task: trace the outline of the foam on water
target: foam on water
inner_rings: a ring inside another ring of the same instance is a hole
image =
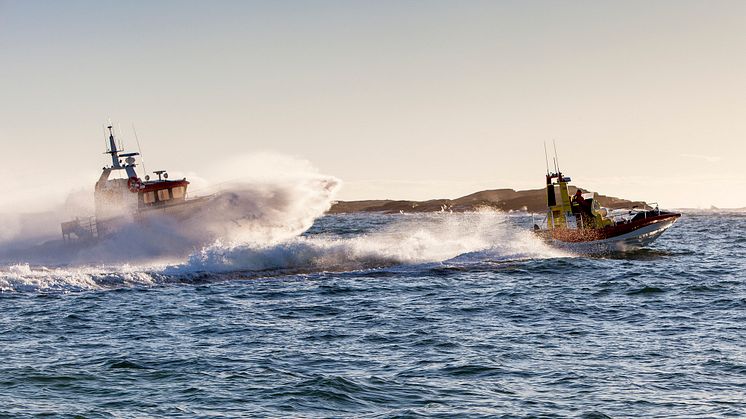
[[[328,209],[339,184],[334,178],[319,176],[278,183],[233,184],[212,196],[201,208],[187,218],[178,221],[166,216],[150,216],[146,223],[131,222],[116,234],[101,241],[95,245],[78,251],[72,259],[76,263],[89,263],[93,261],[112,263],[119,262],[141,263],[156,260],[182,260],[191,253],[218,240],[225,243],[276,243],[301,234],[311,226],[314,220]]]
[[[119,265],[107,268],[102,266],[86,266],[59,268],[32,267],[26,263],[0,267],[0,292],[32,292],[36,291],[53,292],[67,292],[133,286],[150,286],[159,282],[163,279],[156,273],[145,271],[142,266]]]
[[[388,266],[398,264],[414,264],[434,262],[466,263],[487,260],[508,260],[564,256],[561,252],[547,246],[527,232],[509,223],[506,215],[496,212],[486,211],[460,214],[420,214],[402,217],[380,231],[349,238],[341,238],[328,235],[295,238],[279,243],[267,245],[245,243],[236,245],[217,243],[191,255],[187,263],[168,268],[165,273],[174,274],[205,271],[214,272],[278,270],[328,271],[344,271]]]
[[[447,261],[451,264],[466,264],[486,260],[511,260],[562,255],[544,245],[526,230],[515,226],[508,215],[490,211],[459,214],[448,213],[391,215],[383,225],[353,236],[338,234],[333,224],[321,234],[304,234],[329,208],[341,184],[337,178],[321,174],[306,161],[281,155],[264,153],[226,163],[223,171],[242,173],[241,181],[232,180],[208,187],[209,197],[204,205],[186,219],[177,221],[168,217],[149,217],[146,223],[130,221],[119,232],[92,245],[72,248],[57,241],[11,253],[3,259],[10,264],[0,270],[0,289],[7,291],[64,291],[158,284],[163,282],[188,281],[203,273],[250,273],[249,277],[267,273],[271,275],[331,271],[345,271]],[[28,240],[9,228],[0,246],[0,253]],[[49,222],[53,234],[58,234],[59,224]]]
[[[72,291],[133,286],[146,286],[174,282],[190,282],[206,273],[214,280],[220,280],[220,274],[237,273],[243,277],[269,276],[332,271],[336,272],[432,263],[463,266],[486,261],[522,260],[566,256],[562,252],[547,246],[524,229],[510,222],[509,217],[499,212],[486,211],[473,213],[443,214],[391,215],[388,224],[380,229],[350,237],[327,233],[293,237],[281,239],[275,236],[270,240],[261,243],[256,236],[251,236],[249,241],[217,241],[193,253],[184,261],[165,265],[161,263],[49,268],[35,268],[26,264],[14,265],[0,270],[0,289],[7,291]]]

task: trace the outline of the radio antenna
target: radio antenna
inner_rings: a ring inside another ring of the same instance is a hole
[[[123,132],[121,128],[121,123],[118,122],[117,125],[117,129],[119,142],[119,146],[120,150],[124,151],[123,141],[123,137],[122,139],[123,133]]]
[[[557,171],[558,172],[560,172],[560,167],[559,165],[557,152],[556,145],[556,141],[553,139],[554,152],[555,156],[555,163]]]
[[[104,124],[102,124],[102,130],[104,134],[105,150],[104,154],[105,154],[109,152],[108,139],[106,125]]]
[[[136,140],[136,142],[138,149],[138,153],[140,154],[140,158],[141,164],[143,168],[143,173],[147,174],[146,166],[145,165],[145,160],[143,155],[141,149],[138,136],[135,127],[134,123],[132,123],[133,132]]]
[[[544,146],[545,157],[546,171],[547,175],[549,175],[548,157],[547,154],[546,141],[543,142]]]

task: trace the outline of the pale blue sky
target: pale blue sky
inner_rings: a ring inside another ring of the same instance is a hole
[[[236,155],[269,149],[306,158],[322,171],[345,180],[342,199],[454,197],[487,188],[541,188],[544,170],[543,141],[558,140],[563,169],[582,185],[603,193],[660,202],[665,206],[746,206],[743,160],[746,150],[746,1],[371,1],[223,2],[155,1],[0,1],[0,142],[5,158],[0,172],[11,190],[43,191],[51,177],[64,190],[94,182],[103,163],[101,125],[108,117],[121,124],[127,135],[135,122],[149,165],[194,173]]]

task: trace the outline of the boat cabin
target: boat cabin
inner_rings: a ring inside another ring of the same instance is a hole
[[[573,211],[573,206],[568,184],[572,179],[559,172],[553,173],[547,173],[546,178],[547,204],[548,208],[547,221],[547,229],[566,228],[572,229],[587,228],[601,228],[614,223],[606,217],[607,211],[600,206],[595,193],[586,193],[582,194],[584,201],[585,208],[582,209],[582,215],[576,211]]]
[[[137,164],[135,158],[139,152],[125,153],[120,150],[114,137],[112,127],[109,125],[107,154],[111,155],[112,165],[104,168],[95,188],[96,217],[100,220],[135,213],[139,211],[170,206],[182,203],[186,200],[188,183],[187,179],[175,180],[168,180],[168,174],[163,170],[153,172],[158,176],[157,180],[150,180],[150,176],[145,176],[144,181],[139,178],[136,169]],[[127,177],[110,179],[110,175],[115,171],[123,171]]]
[[[178,212],[186,206],[178,205],[186,202],[188,182],[185,178],[178,180],[169,180],[166,172],[162,170],[153,172],[159,177],[152,181],[148,175],[142,180],[138,177],[136,156],[140,156],[140,152],[123,152],[121,144],[116,140],[112,126],[108,126],[106,153],[111,156],[111,165],[103,167],[99,178],[95,185],[94,192],[95,214],[91,217],[79,218],[60,224],[64,241],[85,241],[94,239],[120,229],[133,217],[137,217],[151,210],[169,208],[169,213]],[[112,176],[113,172],[121,173],[117,178]]]
[[[185,201],[187,189],[189,182],[184,179],[180,180],[162,180],[151,182],[146,181],[143,185],[143,187],[138,193],[138,208],[142,209],[152,207],[156,207],[176,204]]]
[[[567,225],[568,221],[572,216],[572,210],[570,197],[567,184],[572,180],[568,177],[564,177],[560,171],[556,173],[547,173],[546,178],[547,204],[548,208],[547,225],[548,229]],[[559,202],[557,198],[559,192]]]

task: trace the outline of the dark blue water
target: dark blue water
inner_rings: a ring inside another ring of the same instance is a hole
[[[623,255],[581,257],[553,252],[519,232],[514,219],[484,220],[455,214],[414,218],[403,222],[399,216],[344,216],[320,218],[304,238],[263,248],[212,249],[180,264],[163,267],[56,267],[15,264],[0,270],[0,415],[238,417],[524,417],[745,417],[746,408],[746,214],[687,214],[649,249]],[[494,231],[477,237],[476,230],[489,227]]]

